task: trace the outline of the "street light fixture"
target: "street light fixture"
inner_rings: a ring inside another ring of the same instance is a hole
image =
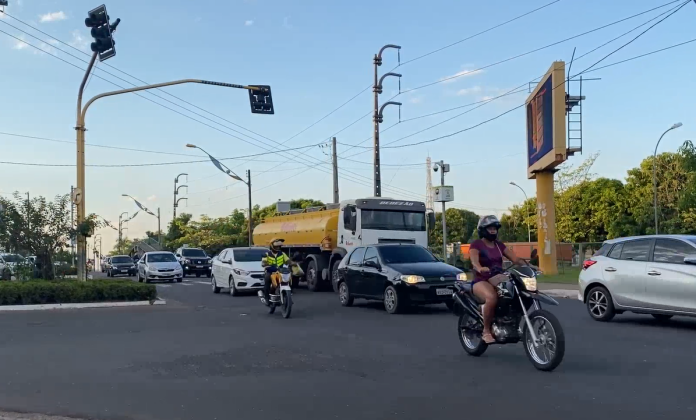
[[[122,194],[122,196],[132,199],[139,208],[149,214],[155,217],[157,217],[158,221],[158,242],[160,246],[161,247],[162,247],[161,236],[161,226],[160,209],[158,206],[158,211],[156,215],[151,211],[141,204],[138,200],[131,196],[127,194]]]
[[[185,147],[198,149],[205,153],[210,159],[213,164],[222,172],[226,174],[230,177],[247,185],[248,189],[248,213],[249,211],[248,220],[248,238],[249,246],[253,246],[253,226],[252,203],[250,170],[246,170],[247,177],[246,181],[235,173],[229,168],[202,148],[190,143]]]
[[[527,217],[528,237],[528,242],[531,243],[531,231],[529,219],[530,215],[528,211],[527,213]],[[528,197],[524,189],[520,186],[514,182],[510,181],[510,185],[514,186],[520,189],[523,193],[525,197],[525,201],[528,201]]]
[[[659,234],[658,227],[658,214],[657,191],[656,168],[656,156],[658,147],[663,137],[670,131],[678,128],[683,125],[680,121],[674,124],[661,135],[656,145],[653,158],[653,194],[654,218],[654,222],[655,234]]]

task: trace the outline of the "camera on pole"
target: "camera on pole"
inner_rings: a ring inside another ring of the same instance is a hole
[[[264,114],[274,114],[274,110],[270,86],[266,85],[250,85],[249,87],[260,89],[248,89],[251,108],[251,113]]]
[[[115,42],[113,38],[113,33],[120,22],[119,18],[112,24],[109,23],[109,17],[105,5],[102,5],[88,12],[88,16],[85,20],[85,25],[91,28],[91,36],[95,39],[91,44],[91,51],[98,53],[99,61],[104,61],[116,55],[115,46]]]

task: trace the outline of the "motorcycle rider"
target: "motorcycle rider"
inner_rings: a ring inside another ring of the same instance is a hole
[[[498,231],[501,227],[501,223],[495,215],[482,216],[478,223],[477,230],[480,239],[475,240],[470,246],[470,259],[474,270],[473,293],[484,302],[482,310],[483,320],[483,330],[482,339],[488,344],[496,342],[491,333],[491,328],[494,317],[498,298],[495,286],[507,278],[501,274],[492,274],[495,272],[500,273],[503,268],[503,256],[516,265],[529,265],[526,261],[516,256],[513,251],[506,247],[504,243],[497,240]]]
[[[284,239],[280,238],[273,238],[269,244],[270,251],[262,258],[262,265],[265,269],[264,278],[264,287],[263,292],[266,305],[270,305],[270,290],[272,282],[271,279],[271,274],[277,271],[280,267],[290,264],[290,258],[280,249],[284,242]]]

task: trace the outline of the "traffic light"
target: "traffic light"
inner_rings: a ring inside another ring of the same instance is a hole
[[[8,0],[0,0],[0,6],[8,6]]]
[[[248,85],[251,87],[261,88],[263,90],[248,90],[251,108],[251,113],[266,114],[274,114],[274,110],[270,86],[266,85]]]
[[[116,55],[115,44],[112,34],[120,22],[119,18],[112,24],[109,23],[109,17],[105,5],[102,5],[88,12],[88,16],[85,20],[85,25],[91,28],[91,36],[95,39],[91,46],[91,50],[98,53],[99,60],[103,61]]]

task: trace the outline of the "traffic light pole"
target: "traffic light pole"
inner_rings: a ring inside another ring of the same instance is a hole
[[[77,188],[81,195],[81,199],[77,205],[78,209],[77,214],[77,223],[79,227],[86,219],[85,208],[85,161],[84,157],[85,137],[85,119],[88,108],[97,100],[105,97],[134,92],[171,86],[180,84],[193,83],[203,84],[254,91],[259,91],[263,92],[268,90],[261,87],[215,82],[197,79],[185,79],[162,83],[142,86],[114,91],[107,92],[97,95],[92,98],[82,107],[82,97],[85,86],[94,64],[97,57],[96,51],[92,56],[82,82],[78,93],[77,112],[77,123],[75,128],[77,131]],[[82,233],[78,233],[77,241],[78,255],[78,281],[86,281],[86,238]]]

